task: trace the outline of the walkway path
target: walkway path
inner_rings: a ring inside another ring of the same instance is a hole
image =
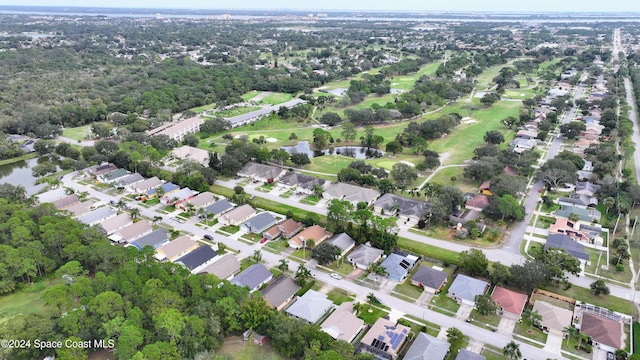
[[[422,189],[439,171],[446,168],[459,167],[465,167],[468,165],[464,164],[454,164],[450,165],[440,166],[433,171],[418,187],[418,189]]]

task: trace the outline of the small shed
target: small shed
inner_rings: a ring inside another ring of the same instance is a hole
[[[253,342],[256,344],[261,346],[265,344],[267,340],[267,337],[263,335],[256,333],[254,333],[253,336]]]

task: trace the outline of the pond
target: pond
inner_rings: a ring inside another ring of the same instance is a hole
[[[32,176],[32,167],[38,164],[38,159],[34,158],[3,165],[0,165],[0,183],[8,183],[16,186],[21,185],[27,188],[35,185],[37,178]]]
[[[300,141],[296,146],[285,146],[281,148],[290,154],[297,153],[306,153],[310,158],[328,155],[338,155],[352,157],[358,159],[368,159],[379,158],[383,156],[384,152],[380,150],[358,146],[348,146],[334,147],[324,150],[312,150],[308,141]]]

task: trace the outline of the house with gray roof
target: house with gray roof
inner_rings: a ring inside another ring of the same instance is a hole
[[[223,199],[205,207],[205,211],[208,213],[213,214],[214,218],[216,218],[221,215],[233,209],[234,205],[230,203],[227,199]]]
[[[348,234],[344,233],[340,233],[334,235],[326,241],[329,243],[341,249],[341,256],[349,252],[355,245],[355,241]]]
[[[276,181],[285,173],[285,170],[279,167],[252,162],[249,162],[238,172],[238,176],[244,176],[248,177],[254,181],[268,182],[269,183]]]
[[[420,259],[416,256],[412,255],[406,255],[395,253],[390,253],[380,265],[381,267],[385,268],[388,278],[398,282],[402,282],[407,276],[409,272],[417,262]]]
[[[455,359],[456,360],[485,360],[486,358],[485,356],[478,354],[477,354],[466,349],[460,349],[459,353],[458,354]]]
[[[244,286],[248,287],[251,292],[258,290],[261,286],[269,282],[273,277],[272,273],[262,264],[258,263],[251,266],[236,276],[231,280],[231,283],[237,286]]]
[[[322,323],[321,330],[328,334],[336,340],[343,340],[349,343],[351,343],[365,327],[364,321],[356,316],[354,313],[353,302],[344,302]]]
[[[576,184],[575,193],[580,194],[586,195],[591,197],[595,195],[596,192],[600,190],[601,186],[590,182],[591,181],[586,181],[584,182],[577,182]]]
[[[373,263],[377,262],[381,257],[384,252],[383,250],[372,247],[367,244],[361,244],[353,251],[347,255],[347,260],[355,267],[363,270],[367,270],[369,266]]]
[[[313,194],[313,190],[316,185],[324,188],[324,186],[328,184],[328,181],[311,176],[297,173],[292,171],[290,171],[280,178],[277,185],[289,189],[295,189],[296,193],[301,193],[309,195]]]
[[[156,249],[169,241],[170,236],[167,230],[163,228],[157,230],[150,233],[139,238],[135,241],[126,246],[133,246],[140,250],[146,246],[150,246],[154,249]]]
[[[471,306],[475,306],[475,299],[476,295],[484,295],[490,285],[485,281],[479,280],[459,273],[455,278],[448,291],[448,296],[463,304]]]
[[[193,198],[199,193],[186,187],[175,192],[165,195],[161,198],[161,203],[165,205],[178,205]]]
[[[235,255],[230,253],[224,254],[226,255],[214,257],[214,261],[205,267],[200,271],[200,274],[211,274],[217,277],[222,280],[229,280],[236,274],[241,270],[241,266]]]
[[[314,290],[309,290],[302,296],[297,298],[293,304],[286,309],[286,313],[290,316],[303,320],[310,324],[316,324],[327,314],[334,309],[334,303],[326,297],[328,296]]]
[[[560,249],[564,250],[567,253],[576,258],[585,262],[589,262],[589,254],[585,250],[585,246],[577,241],[566,235],[562,234],[550,234],[547,238],[544,248],[546,250],[551,248]]]
[[[37,195],[38,202],[41,203],[53,202],[53,201],[61,198],[67,196],[65,189],[64,189],[60,187],[59,188],[53,189]]]
[[[300,288],[296,283],[291,276],[286,275],[280,277],[267,286],[262,292],[263,296],[271,308],[281,311],[294,299],[295,295]]]
[[[89,168],[87,172],[91,175],[95,177],[97,177],[115,170],[118,168],[116,166],[110,163],[102,163],[104,164],[97,165],[93,167]]]
[[[561,205],[561,209],[555,210],[554,215],[557,217],[561,217],[569,219],[571,216],[573,214],[583,221],[587,222],[600,221],[601,215],[600,211],[594,208],[590,207],[585,208],[579,207],[572,205]]]
[[[449,343],[422,332],[420,332],[416,337],[403,359],[406,360],[444,360],[448,353],[450,345]]]
[[[100,227],[104,230],[105,234],[110,235],[119,230],[129,225],[133,224],[133,220],[129,213],[123,213],[116,216],[101,222]]]
[[[137,183],[140,182],[144,181],[144,177],[138,173],[134,173],[122,177],[118,179],[114,182],[117,187],[127,187]]]
[[[583,194],[574,193],[567,197],[562,197],[557,200],[560,205],[567,205],[584,208],[591,207],[596,207],[598,203],[597,197],[593,197]]]
[[[443,288],[447,281],[448,274],[444,271],[424,266],[420,266],[418,270],[411,279],[411,284],[415,286],[421,287],[428,292],[438,294],[442,288]]]
[[[81,202],[76,194],[72,194],[55,200],[52,203],[56,209],[61,210],[66,209]]]
[[[161,188],[163,192],[163,197],[167,197],[174,193],[178,192],[180,190],[180,186],[177,185],[170,182],[166,182],[159,186],[160,190]],[[145,194],[148,199],[152,199],[158,196],[157,188],[153,188],[145,192]]]
[[[109,239],[117,243],[129,243],[139,238],[140,237],[150,233],[153,229],[151,224],[147,221],[143,220],[134,223],[119,230],[109,236]]]
[[[117,212],[113,209],[109,207],[103,207],[96,209],[78,217],[77,220],[87,225],[92,226],[117,215]]]
[[[128,175],[129,173],[130,172],[125,169],[120,168],[115,170],[114,170],[105,174],[98,176],[98,180],[104,183],[112,184],[116,182],[116,180],[123,177]]]
[[[392,216],[400,216],[409,218],[417,221],[423,218],[425,213],[431,208],[431,205],[426,202],[418,200],[401,197],[390,193],[387,193],[379,197],[374,203],[374,211],[383,215]]]
[[[211,263],[217,255],[217,251],[214,251],[212,247],[207,245],[203,245],[177,259],[175,263],[181,264],[194,273],[196,273],[205,266]]]
[[[244,231],[256,234],[261,234],[271,227],[277,223],[277,219],[269,212],[263,212],[254,216],[248,220],[243,223],[240,227]]]
[[[90,211],[95,202],[91,200],[88,200],[66,208],[65,211],[67,211],[73,215],[74,217],[82,215]]]
[[[128,186],[129,190],[135,193],[144,193],[148,191],[149,190],[154,189],[162,185],[162,181],[158,178],[154,176],[154,177],[147,179],[137,183],[132,184]]]
[[[323,197],[329,200],[334,199],[345,200],[350,202],[355,205],[360,202],[364,202],[370,206],[381,194],[376,190],[340,182],[329,185],[324,192]]]
[[[246,221],[255,215],[256,211],[248,204],[244,204],[232,210],[227,212],[223,215],[219,217],[221,223],[228,225],[233,225],[237,226]]]

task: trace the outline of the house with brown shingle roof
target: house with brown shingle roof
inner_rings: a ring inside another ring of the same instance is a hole
[[[343,340],[350,343],[360,332],[364,327],[364,321],[355,316],[352,302],[344,302],[322,323],[321,329],[333,338],[337,340]]]
[[[466,201],[465,206],[468,209],[475,210],[481,212],[488,206],[490,202],[490,198],[488,196],[484,195],[475,195],[474,197],[470,198]]]
[[[567,327],[571,326],[573,316],[573,312],[570,310],[562,308],[540,300],[534,302],[533,311],[538,313],[541,317],[540,325],[543,331],[553,333],[558,335],[562,335]]]
[[[292,219],[286,219],[280,223],[270,228],[265,232],[264,231],[263,236],[270,240],[274,240],[281,236],[286,239],[290,238],[300,231],[303,227],[303,224]]]
[[[519,319],[526,304],[528,297],[527,295],[503,288],[499,286],[495,286],[490,298],[498,305],[498,309],[502,312],[505,318]]]
[[[227,225],[233,225],[237,226],[254,216],[256,212],[249,204],[245,204],[230,211],[221,216],[220,219],[221,222]]]
[[[215,261],[208,265],[200,271],[200,274],[206,273],[211,274],[217,277],[222,280],[229,280],[236,274],[240,272],[241,266],[235,255],[228,253],[224,255],[216,257]]]
[[[163,260],[173,261],[177,259],[195,249],[199,246],[198,242],[194,241],[191,237],[187,236],[181,236],[167,243],[156,249],[156,258],[162,261]]]
[[[619,321],[615,321],[583,310],[582,319],[579,325],[580,327],[580,332],[590,337],[594,347],[598,347],[607,351],[614,352],[618,349],[624,348],[624,345],[622,337],[623,333],[622,328],[622,323]]]
[[[331,234],[319,225],[313,225],[291,238],[288,242],[290,247],[297,249],[301,249],[303,247],[307,240],[313,240],[315,245],[316,246],[329,237]]]
[[[117,231],[108,237],[109,239],[115,242],[120,243],[126,243],[134,241],[140,237],[150,233],[153,230],[151,225],[148,221],[142,220],[125,227]]]
[[[107,235],[110,235],[115,232],[129,225],[133,224],[133,220],[129,213],[123,213],[111,218],[106,220],[100,223],[100,227],[104,230]]]
[[[208,206],[208,205],[213,204],[216,200],[215,196],[209,192],[203,192],[190,199],[183,202],[177,205],[176,206],[182,209],[186,209],[189,203],[193,204],[194,208],[197,209]]]
[[[76,194],[72,194],[58,199],[52,202],[52,203],[56,209],[60,210],[65,209],[74,205],[80,204],[80,200]]]

